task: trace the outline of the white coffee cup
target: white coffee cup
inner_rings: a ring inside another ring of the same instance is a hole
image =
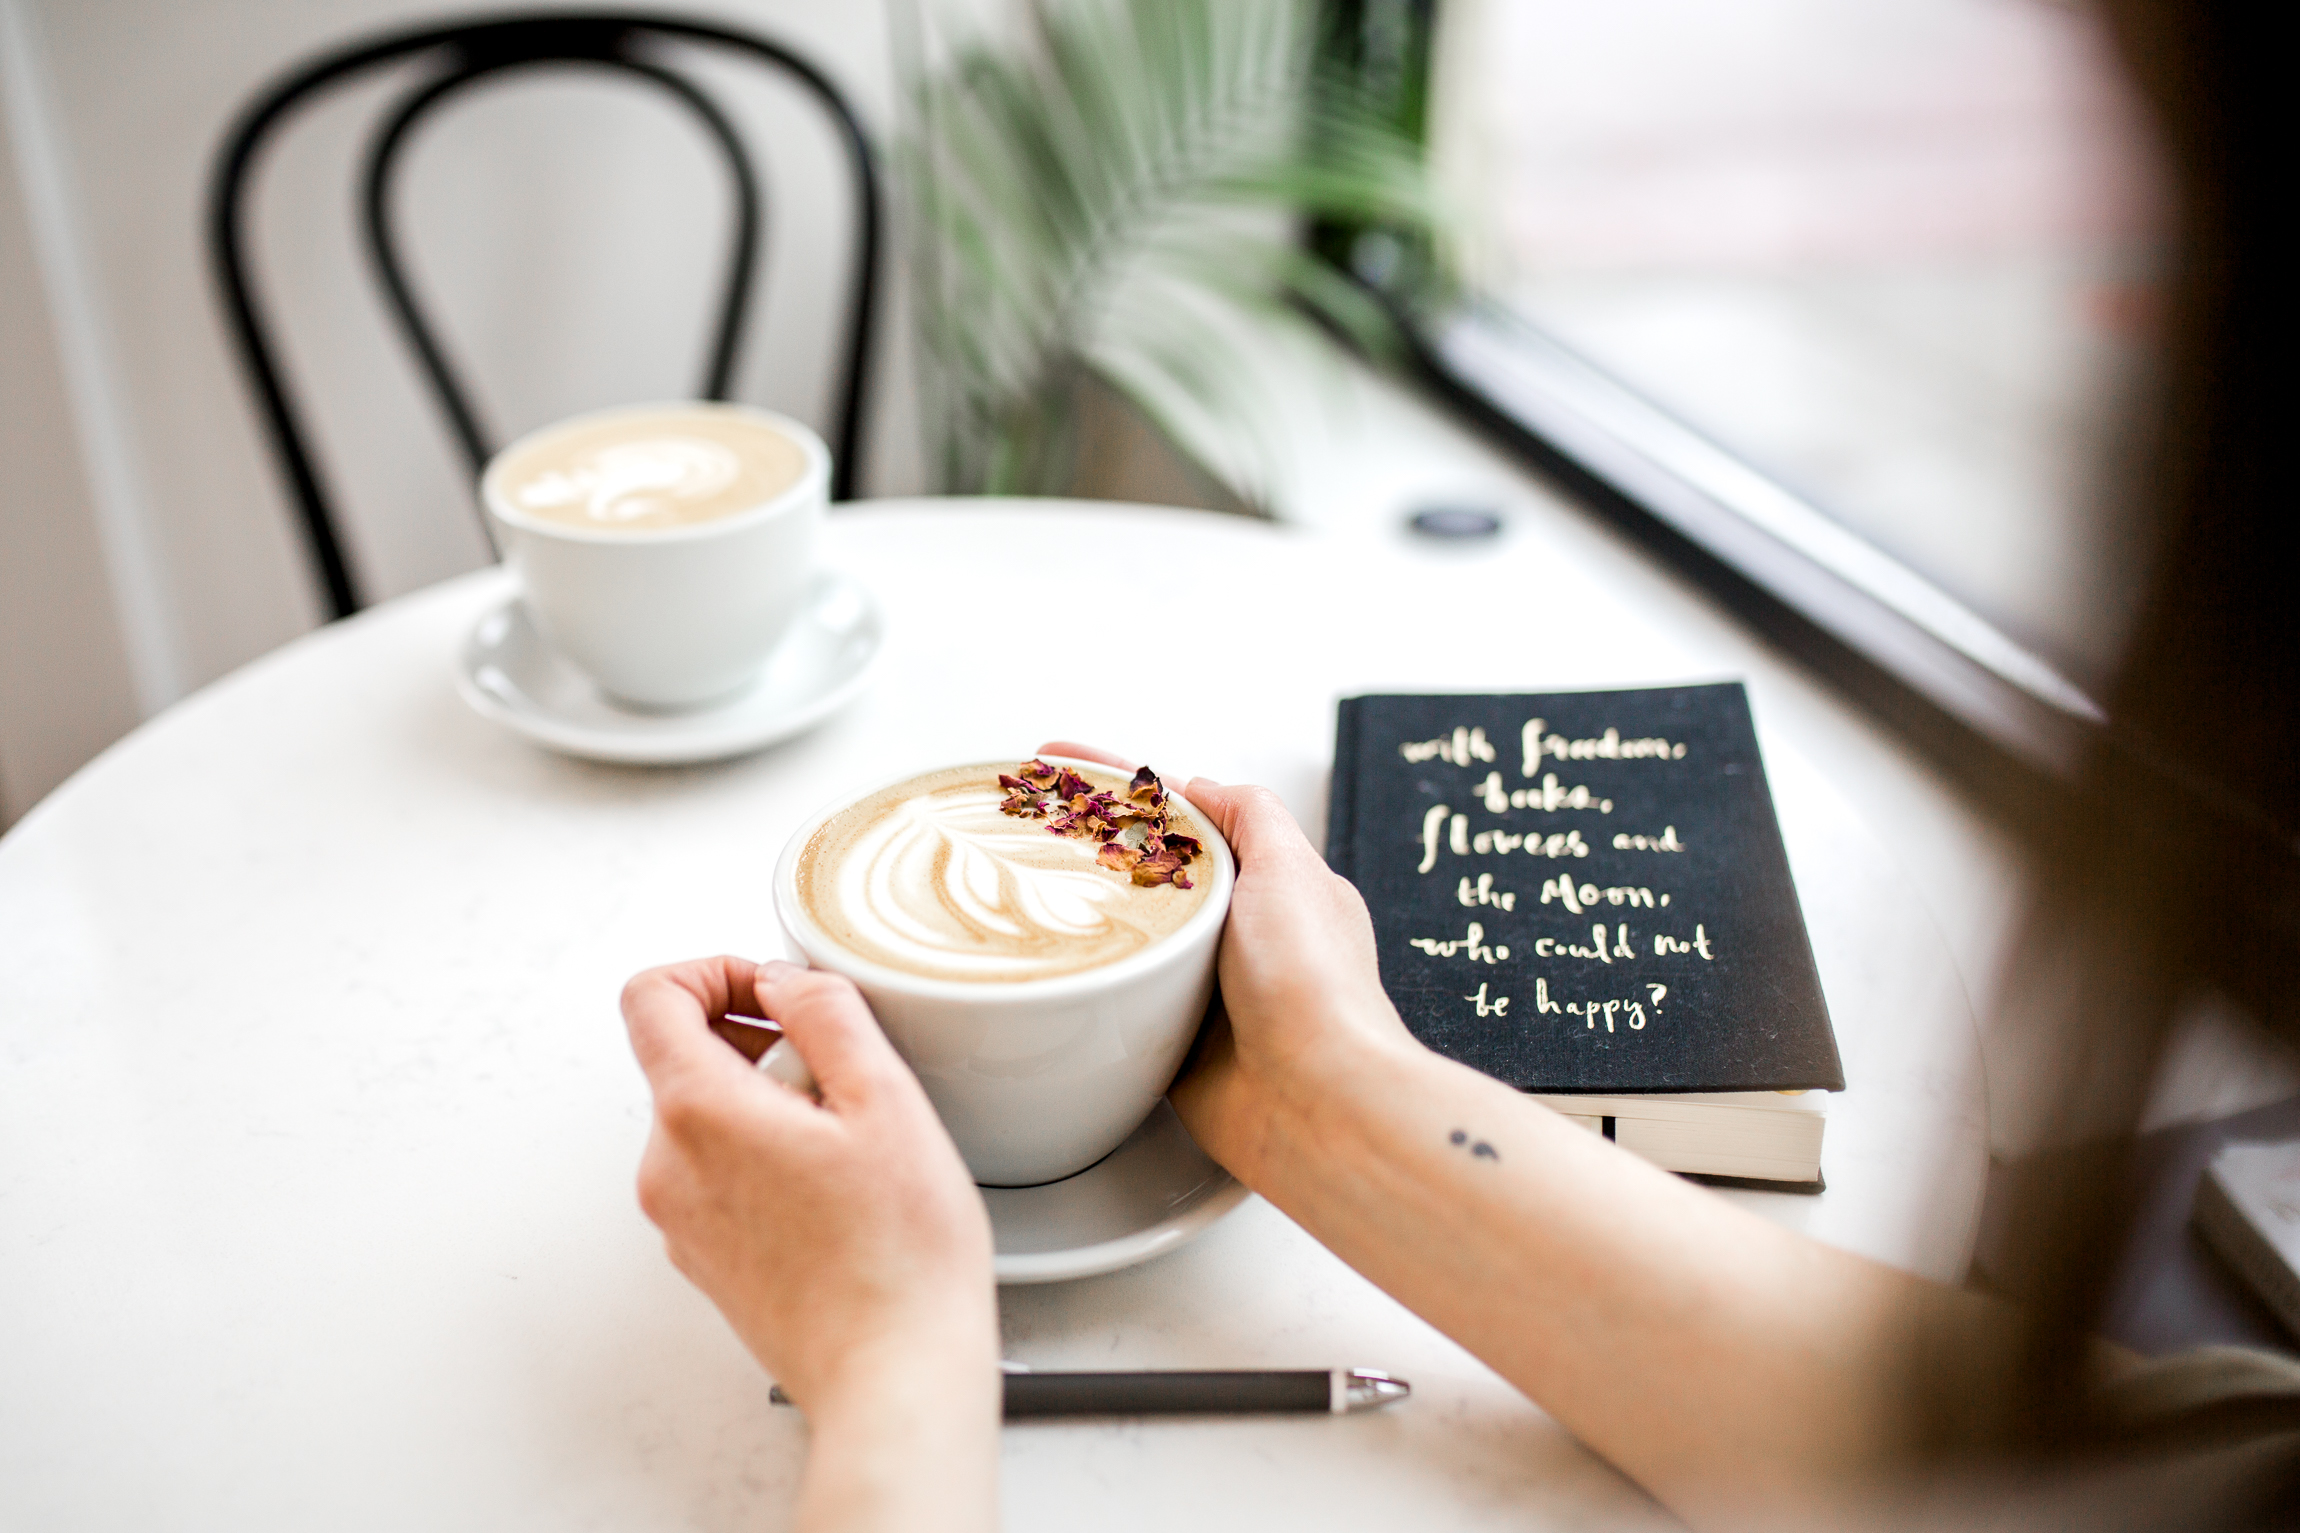
[[[734,696],[752,682],[806,600],[829,482],[831,454],[804,424],[771,412],[730,404],[684,402],[623,407],[575,417],[528,435],[496,455],[481,479],[481,495],[506,560],[520,578],[526,609],[542,637],[592,678],[609,697],[644,710],[671,711],[701,707]],[[795,481],[764,499],[690,524],[649,529],[578,525],[537,514],[515,502],[502,481],[505,465],[532,449],[626,420],[649,415],[696,416],[766,428],[798,448],[805,461]]]
[[[1109,964],[1041,979],[983,983],[924,977],[865,959],[831,942],[807,916],[798,894],[797,860],[817,829],[844,809],[916,773],[906,773],[849,795],[812,816],[787,842],[774,872],[773,901],[785,932],[810,966],[843,975],[857,984],[892,1044],[917,1075],[977,1182],[993,1187],[1034,1186],[1070,1176],[1107,1156],[1149,1115],[1174,1079],[1213,997],[1217,953],[1235,879],[1233,855],[1208,816],[1168,789],[1172,801],[1202,831],[1206,860],[1204,901],[1178,929],[1144,949]],[[1081,767],[1094,764],[1047,756],[1049,765]]]

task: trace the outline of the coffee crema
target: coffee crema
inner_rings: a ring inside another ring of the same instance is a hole
[[[1120,961],[1180,929],[1203,904],[1211,875],[1195,880],[1195,887],[1136,886],[1128,875],[1096,864],[1097,846],[1050,833],[1045,821],[1004,815],[998,777],[1011,763],[944,768],[885,788],[835,815],[812,834],[796,861],[796,894],[807,917],[830,940],[871,962],[926,978],[994,983],[1055,977]],[[1088,767],[1074,768],[1096,786],[1124,794],[1127,775]],[[1205,840],[1205,832],[1177,807],[1173,830]]]
[[[644,533],[692,526],[747,511],[782,496],[802,479],[809,465],[805,449],[793,439],[744,411],[701,404],[574,421],[507,452],[490,470],[495,493],[518,513],[549,523],[598,531]]]

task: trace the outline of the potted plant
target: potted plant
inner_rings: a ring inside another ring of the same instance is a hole
[[[1114,401],[1169,441],[1202,439],[1213,422],[1250,445],[1259,423],[1243,349],[1255,324],[1297,325],[1379,356],[1399,339],[1386,301],[1315,247],[1333,248],[1335,230],[1372,228],[1425,246],[1434,221],[1418,143],[1331,45],[1330,13],[1307,0],[1032,0],[1008,13],[1005,33],[984,28],[937,48],[946,13],[906,17],[908,121],[898,159],[917,298],[932,466],[944,489],[962,493],[1059,493],[1076,487]]]

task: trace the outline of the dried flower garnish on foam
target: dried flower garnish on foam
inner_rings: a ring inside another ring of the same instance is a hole
[[[1127,874],[1139,886],[1171,885],[1186,889],[1195,887],[1182,870],[1204,850],[1199,839],[1170,830],[1171,811],[1160,779],[1147,765],[1138,770],[1124,794],[1096,788],[1074,771],[1033,759],[997,780],[1008,793],[1000,809],[1012,817],[1047,819],[1050,833],[1099,843],[1098,864]]]

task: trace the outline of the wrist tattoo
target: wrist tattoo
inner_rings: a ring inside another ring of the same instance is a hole
[[[1464,1130],[1456,1129],[1449,1134],[1449,1142],[1456,1147],[1467,1146],[1472,1157],[1499,1161],[1500,1157],[1498,1152],[1492,1144],[1481,1139],[1472,1142],[1471,1136]]]

